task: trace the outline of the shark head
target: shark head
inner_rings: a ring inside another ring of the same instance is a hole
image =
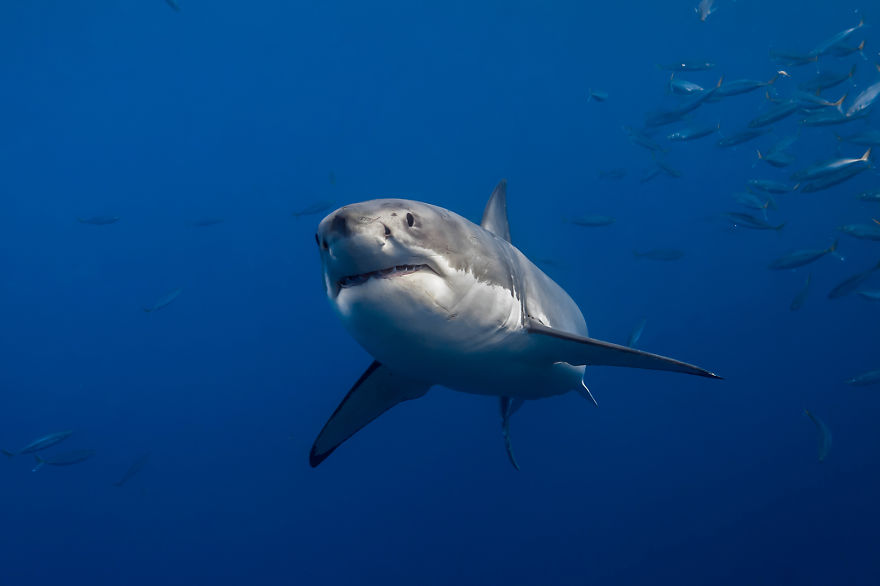
[[[498,261],[499,249],[504,243],[494,235],[449,210],[420,202],[398,199],[379,199],[348,205],[334,211],[320,222],[316,236],[321,258],[325,291],[333,308],[354,338],[377,359],[386,362],[408,356],[411,363],[427,351],[437,351],[482,343],[474,338],[474,331],[494,331],[486,324],[506,324],[520,317],[520,307],[515,290],[515,276],[509,265]]]

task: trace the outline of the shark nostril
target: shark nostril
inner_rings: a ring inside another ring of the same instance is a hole
[[[349,231],[346,221],[345,217],[341,214],[337,214],[333,219],[330,226],[330,230],[336,232],[341,235],[344,236],[348,235]]]

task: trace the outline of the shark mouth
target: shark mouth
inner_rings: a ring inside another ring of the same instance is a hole
[[[338,290],[352,287],[363,284],[372,278],[384,279],[402,276],[414,273],[424,269],[431,270],[429,266],[425,264],[419,264],[417,265],[398,265],[388,268],[350,276],[344,277],[337,282]]]

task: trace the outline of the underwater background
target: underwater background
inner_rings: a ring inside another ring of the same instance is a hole
[[[845,43],[867,42],[863,51],[795,67],[771,89],[783,96],[820,70],[856,70],[854,76],[822,97],[853,96],[879,80],[880,11],[843,2],[722,0],[703,23],[690,2],[377,2],[38,0],[0,5],[0,315],[0,446],[12,451],[45,434],[71,429],[74,435],[41,454],[95,450],[84,462],[32,471],[34,458],[24,454],[0,461],[0,584],[627,584],[880,584],[879,387],[848,385],[848,378],[880,368],[880,304],[854,294],[828,300],[828,290],[880,261],[880,244],[839,233],[838,226],[880,218],[880,204],[858,200],[856,194],[880,188],[876,167],[824,191],[778,195],[769,219],[783,230],[748,230],[724,219],[750,178],[789,182],[790,173],[834,156],[861,157],[866,147],[839,141],[834,135],[878,128],[878,112],[840,127],[801,128],[798,113],[775,124],[771,133],[734,148],[717,148],[718,135],[674,145],[664,137],[677,126],[664,126],[652,135],[680,175],[642,180],[656,162],[621,127],[641,127],[648,112],[677,103],[658,64],[711,60],[713,69],[675,74],[711,89],[720,77],[769,80],[782,66],[769,58],[770,49],[804,52],[864,18],[866,24]],[[513,470],[504,454],[497,400],[439,389],[387,412],[314,470],[307,464],[310,445],[337,404],[373,359],[344,331],[325,298],[313,235],[319,219],[339,205],[390,195],[434,203],[478,221],[492,187],[505,177],[513,242],[567,290],[583,310],[592,336],[619,343],[646,317],[640,348],[705,366],[726,380],[600,367],[586,369],[598,410],[575,393],[525,404],[510,426],[520,471]],[[733,133],[769,107],[764,89],[699,106],[692,119]],[[839,237],[837,253],[792,271],[768,270],[768,262],[792,250],[825,248]],[[760,161],[754,152],[797,132],[791,167],[779,170]],[[806,408],[833,432],[833,448],[818,461],[819,436]],[[680,249],[676,262],[635,258],[632,250]],[[586,213],[613,216],[609,227],[581,227],[569,221]],[[810,273],[812,286],[801,310],[788,309]],[[179,288],[179,298],[155,311],[143,311]],[[608,169],[626,169],[621,179],[599,177]],[[878,272],[862,288],[880,290]],[[136,473],[116,487],[134,462]]]

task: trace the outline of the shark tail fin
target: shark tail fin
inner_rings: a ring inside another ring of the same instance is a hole
[[[315,468],[328,457],[334,450],[360,430],[387,410],[402,402],[423,396],[429,389],[431,384],[397,375],[375,360],[353,386],[326,423],[313,444],[310,454],[310,465]]]
[[[677,372],[712,378],[722,378],[717,375],[697,366],[666,357],[607,342],[562,331],[531,321],[526,328],[527,333],[535,337],[538,350],[554,361],[562,361],[574,365],[602,365]]]

